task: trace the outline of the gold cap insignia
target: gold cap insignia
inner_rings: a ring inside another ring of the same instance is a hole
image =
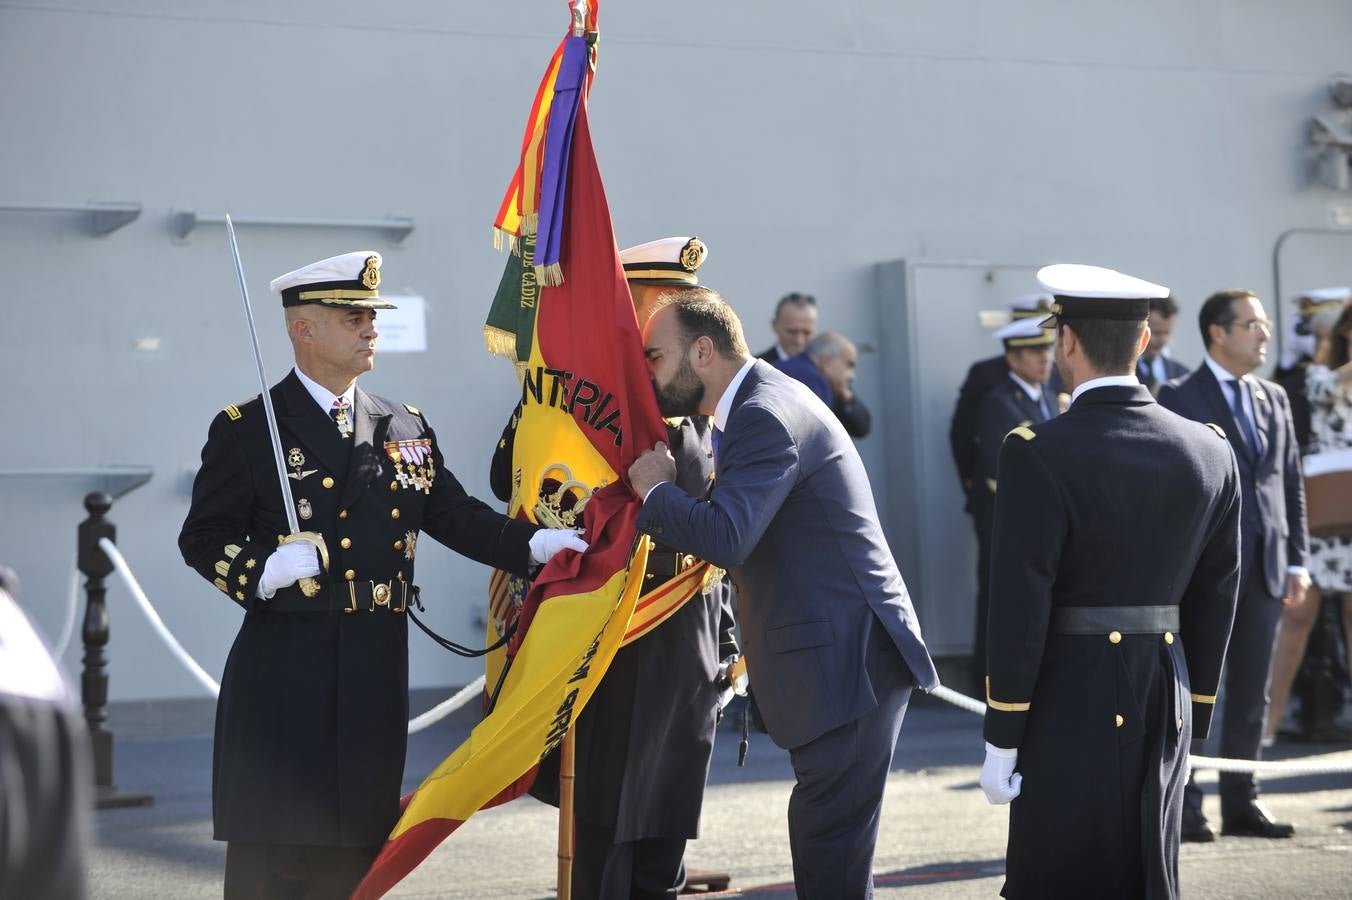
[[[380,266],[380,257],[374,255],[367,258],[365,262],[365,267],[360,277],[362,284],[370,290],[376,290],[380,284],[381,278],[379,266]]]
[[[691,237],[681,251],[679,258],[681,264],[688,272],[695,272],[700,266],[707,255],[707,247],[696,237]]]

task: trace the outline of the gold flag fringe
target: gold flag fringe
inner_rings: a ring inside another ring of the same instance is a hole
[[[564,277],[559,263],[555,263],[544,266],[535,265],[535,271],[537,280],[542,287],[556,287],[564,283]]]
[[[514,363],[519,363],[516,357],[516,335],[509,331],[493,326],[485,325],[483,330],[486,349],[492,354],[506,358]]]

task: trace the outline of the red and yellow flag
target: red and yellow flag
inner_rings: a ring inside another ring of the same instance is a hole
[[[665,438],[611,224],[610,216],[587,124],[586,93],[595,38],[594,2],[586,34],[570,32],[551,65],[552,93],[546,106],[538,95],[531,113],[522,163],[507,197],[521,192],[525,160],[542,141],[546,149],[538,164],[544,174],[537,251],[557,243],[559,279],[540,279],[528,241],[520,241],[498,294],[513,307],[499,329],[522,377],[522,406],[514,444],[512,515],[555,526],[585,526],[586,553],[561,552],[537,576],[518,611],[511,599],[511,580],[495,573],[503,629],[519,614],[509,661],[499,657],[487,680],[491,691],[503,673],[495,704],[466,741],[435,769],[410,797],[383,850],[353,896],[362,900],[382,896],[477,810],[515,798],[529,787],[540,759],[557,745],[591,696],[619,646],[630,633],[649,544],[634,526],[640,505],[623,476],[639,453]],[[532,123],[548,120],[543,138],[533,141]],[[659,611],[674,601],[669,594],[649,603]],[[529,324],[529,341],[517,330]]]

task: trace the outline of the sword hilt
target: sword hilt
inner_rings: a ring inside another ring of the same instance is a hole
[[[327,572],[329,567],[329,557],[325,541],[321,534],[313,532],[297,532],[290,535],[284,536],[279,540],[279,546],[299,542],[304,542],[312,544],[318,553],[322,570]],[[305,577],[298,580],[298,584],[304,596],[308,598],[312,598],[318,595],[322,589],[322,584],[318,578]]]

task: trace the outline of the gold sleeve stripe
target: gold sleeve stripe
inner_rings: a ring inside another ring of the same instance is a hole
[[[242,418],[242,414],[236,405],[229,405],[223,409],[232,421],[236,421]]]
[[[228,586],[226,582],[221,578],[216,578],[213,583],[217,588],[223,592],[228,592]]]
[[[223,577],[228,575],[230,564],[226,561],[218,561],[215,565],[215,569],[218,575]]]
[[[1204,695],[1192,693],[1191,698],[1193,702],[1211,705],[1215,704],[1217,699],[1216,695]]]
[[[408,412],[414,415],[420,415],[419,409],[411,405],[407,404],[403,404]]]
[[[990,693],[990,679],[988,675],[985,680],[986,688],[987,703],[992,708],[998,711],[1009,712],[1025,712],[1030,710],[1031,706],[1031,702],[1005,702],[992,699]]]
[[[1030,441],[1034,439],[1035,433],[1029,428],[1025,426],[1018,426],[1010,431],[1006,436],[1017,435],[1026,441]]]
[[[224,550],[225,555],[231,560],[234,560],[239,553],[241,549],[240,545],[231,544],[226,546]]]

